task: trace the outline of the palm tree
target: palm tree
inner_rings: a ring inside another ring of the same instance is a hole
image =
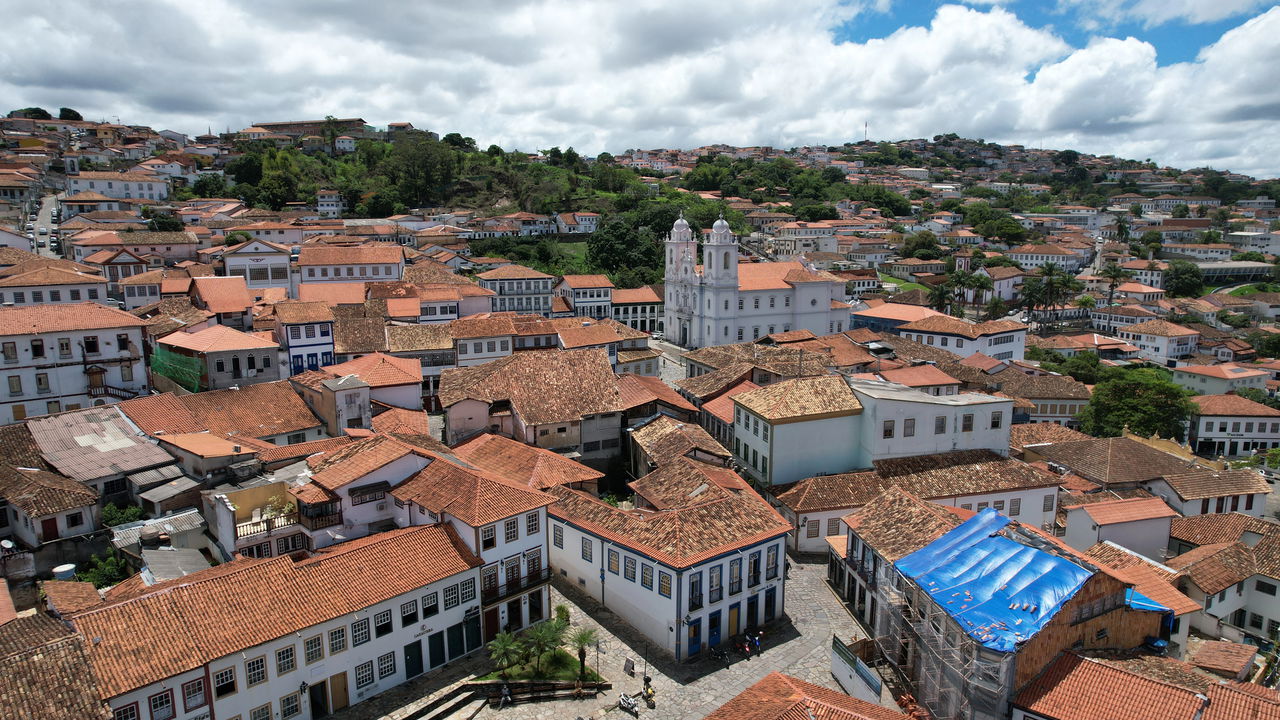
[[[928,306],[941,312],[945,312],[952,300],[951,289],[947,283],[930,286],[928,296]]]
[[[1120,285],[1133,277],[1133,273],[1112,262],[1102,268],[1099,275],[1108,281],[1108,306],[1112,305],[1116,288]]]
[[[1008,311],[1007,304],[998,296],[993,298],[987,303],[983,317],[984,320],[997,320],[1003,318]]]
[[[1076,307],[1084,309],[1092,309],[1096,307],[1096,300],[1090,295],[1081,295],[1074,300],[1073,303]]]
[[[519,662],[524,655],[525,649],[522,643],[511,632],[500,632],[488,643],[487,648],[491,660],[499,669],[504,679],[506,679],[508,669]]]
[[[1021,291],[1022,301],[1029,311],[1034,317],[1037,306],[1045,304],[1046,296],[1046,289],[1042,278],[1035,276],[1029,276],[1024,282]]]
[[[993,280],[987,275],[982,273],[971,273],[966,280],[966,290],[973,290],[973,305],[981,304],[987,293],[992,291],[994,288]]]
[[[525,642],[534,655],[535,669],[535,674],[540,673],[540,661],[545,654],[560,647],[563,643],[567,627],[556,620],[550,620],[542,623],[532,628],[525,633]]]
[[[596,628],[591,628],[584,627],[578,629],[569,636],[569,644],[576,648],[580,665],[579,679],[585,678],[585,663],[587,648],[595,644],[598,639],[598,634]]]

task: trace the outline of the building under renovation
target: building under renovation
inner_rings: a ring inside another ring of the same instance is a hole
[[[1168,635],[1170,610],[1135,591],[1129,584],[1056,541],[988,509],[963,520],[954,509],[931,505],[901,490],[891,490],[845,519],[850,529],[845,548],[843,588],[877,646],[878,657],[936,718],[978,720],[1009,717],[1011,696],[1064,650],[1131,649],[1146,645],[1159,646]]]

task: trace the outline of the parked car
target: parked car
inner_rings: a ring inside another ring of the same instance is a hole
[[[43,235],[47,235],[49,231],[50,230],[46,227],[42,226],[38,228],[38,234]]]

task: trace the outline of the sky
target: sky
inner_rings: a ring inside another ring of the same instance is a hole
[[[988,141],[1114,155],[1184,168],[1206,166],[1264,177],[1280,176],[1280,6],[1256,0],[679,0],[417,0],[413,2],[318,0],[121,0],[57,0],[10,7],[5,43],[0,46],[0,96],[11,106],[74,107],[87,117],[188,132],[238,130],[260,121],[361,117],[376,127],[403,120],[442,134],[456,130],[481,144],[528,151],[573,146],[582,154],[717,143],[787,147],[861,140],[897,140],[951,132]]]

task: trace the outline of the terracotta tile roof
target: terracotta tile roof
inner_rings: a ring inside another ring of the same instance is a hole
[[[1120,437],[1056,443],[1036,448],[1035,452],[1051,462],[1055,462],[1090,480],[1108,484],[1133,483],[1149,480],[1162,476],[1190,471],[1198,467],[1196,463],[1155,449],[1129,438]]]
[[[784,535],[791,530],[790,525],[756,493],[749,489],[725,489],[724,469],[681,458],[673,464],[683,467],[670,470],[669,478],[696,473],[702,477],[697,483],[704,489],[690,488],[678,506],[668,510],[651,511],[618,509],[584,493],[562,487],[547,489],[558,501],[547,510],[550,514],[600,536],[641,552],[673,568],[686,568],[718,555]],[[676,487],[688,486],[687,480]]]
[[[454,346],[449,326],[445,324],[433,325],[391,325],[386,327],[387,348],[388,352],[414,352],[428,350],[452,350]]]
[[[0,287],[4,288],[15,287],[31,287],[73,285],[105,285],[108,281],[99,275],[93,275],[51,267],[45,267],[19,273],[7,274],[0,278]]]
[[[1031,445],[1051,444],[1061,442],[1073,442],[1091,439],[1088,435],[1056,423],[1022,423],[1010,426],[1010,446],[1015,449],[1022,449]]]
[[[404,252],[399,245],[374,244],[350,247],[337,247],[305,244],[299,249],[298,266],[373,264],[395,265],[403,262]]]
[[[921,365],[917,366],[880,371],[879,376],[885,380],[910,387],[923,387],[941,385],[959,385],[961,381],[932,365]]]
[[[24,307],[0,308],[0,335],[25,335],[65,331],[142,327],[146,323],[131,314],[115,308],[110,308],[95,302],[51,304]]]
[[[1245,367],[1234,364],[1220,364],[1205,366],[1182,366],[1175,370],[1179,372],[1222,379],[1236,379],[1254,377],[1270,377],[1270,373],[1264,370]]]
[[[38,446],[25,423],[8,424],[0,427],[0,457],[10,464],[16,467],[47,468]]]
[[[1250,683],[1228,683],[1210,686],[1206,692],[1209,704],[1201,720],[1274,720],[1280,717],[1280,692]]]
[[[1146,677],[1109,664],[1070,653],[1062,653],[1012,698],[1014,706],[1028,710],[1039,716],[1064,720],[1149,720],[1153,708],[1160,708],[1160,717],[1170,720],[1198,720],[1203,704],[1194,691]]]
[[[1224,641],[1206,641],[1202,642],[1194,654],[1187,658],[1188,662],[1203,669],[1231,678],[1238,676],[1244,669],[1252,666],[1258,650],[1256,646]]]
[[[1213,513],[1176,518],[1171,522],[1170,537],[1194,545],[1205,545],[1228,542],[1235,542],[1241,540],[1246,532],[1250,532],[1265,536],[1280,533],[1280,523],[1257,518],[1238,512],[1229,513]]]
[[[156,584],[137,596],[110,603],[74,616],[71,624],[84,638],[102,638],[89,646],[88,655],[103,698],[114,697],[244,650],[354,612],[481,565],[447,523],[388,531],[334,546],[296,564],[286,556],[265,560],[238,560],[167,583]],[[288,607],[288,612],[262,613],[262,607]]]
[[[701,409],[728,424],[732,424],[734,420],[734,404],[732,399],[735,395],[757,389],[760,387],[748,380],[743,380],[714,398],[703,403]]]
[[[307,430],[321,424],[294,391],[288,381],[276,381],[244,386],[238,390],[231,389],[211,391],[181,396],[177,398],[206,430],[223,436],[242,435],[257,438]]]
[[[706,716],[705,720],[906,720],[908,715],[812,684],[778,672],[772,672]]]
[[[286,301],[274,304],[273,308],[278,321],[285,324],[326,322],[332,322],[334,318],[332,311],[326,303],[320,302]]]
[[[361,354],[387,351],[386,322],[382,317],[339,317],[335,321],[333,332],[335,350],[336,354]]]
[[[192,332],[175,332],[157,340],[159,344],[193,351],[199,353],[209,353],[239,350],[264,349],[279,349],[278,343],[266,340],[256,335],[248,334],[225,325],[215,325]]]
[[[1027,326],[1019,322],[1007,320],[998,320],[975,323],[939,314],[926,317],[900,325],[896,331],[908,331],[928,333],[940,333],[961,336],[970,339],[976,339],[980,337],[1019,330],[1025,331]]]
[[[625,373],[618,375],[617,383],[620,395],[620,405],[622,409],[631,409],[654,401],[692,413],[697,412],[696,408],[658,377],[638,375]]]
[[[47,463],[61,475],[83,482],[165,465],[172,462],[172,457],[140,434],[115,406],[101,406],[65,412],[28,420],[26,424]]]
[[[907,324],[936,316],[947,317],[940,313],[930,308],[922,306],[899,303],[886,303],[878,306],[853,312],[852,316],[901,321]]]
[[[778,502],[797,513],[808,513],[835,510],[851,510],[865,505],[886,490],[897,485],[873,471],[864,471],[820,476],[803,479],[786,488],[780,487],[775,491]]]
[[[1162,320],[1150,320],[1143,322],[1119,327],[1119,331],[1134,334],[1140,334],[1165,337],[1173,337],[1197,335],[1196,331]]]
[[[98,605],[103,602],[103,598],[91,583],[79,581],[68,581],[48,580],[40,583],[40,589],[51,610],[63,615],[69,615]]]
[[[462,460],[486,471],[509,479],[522,481],[531,488],[540,490],[555,486],[599,481],[604,474],[546,449],[530,446],[502,436],[490,434],[481,434],[452,449],[453,453]]]
[[[373,353],[336,365],[328,366],[322,369],[338,376],[355,375],[372,387],[386,387],[406,385],[420,385],[422,381],[421,361],[413,358],[401,358],[379,353]]]
[[[253,298],[249,291],[244,278],[240,276],[230,276],[228,277],[207,277],[193,278],[193,295],[199,298],[210,312],[219,313],[228,313],[245,312],[251,309],[254,304]]]
[[[554,277],[527,267],[515,264],[506,264],[494,269],[476,275],[477,278],[485,280],[543,279],[550,279]]]
[[[1280,417],[1280,410],[1262,404],[1237,395],[1230,394],[1226,395],[1203,395],[1192,397],[1191,401],[1197,405],[1199,409],[1197,414],[1203,416],[1235,416],[1258,417]]]
[[[586,288],[613,288],[614,286],[607,276],[598,274],[592,275],[566,275],[562,277],[561,282],[571,288],[579,289]]]
[[[582,416],[621,410],[621,400],[617,382],[604,349],[554,350],[521,352],[477,366],[444,370],[440,378],[439,397],[442,406],[447,407],[468,398],[491,402],[508,399],[526,424],[534,425],[579,420]]]
[[[1108,525],[1168,517],[1175,517],[1179,515],[1162,500],[1158,498],[1133,498],[1086,504],[1083,509],[1097,525]]]
[[[1224,495],[1266,494],[1270,492],[1270,486],[1257,471],[1249,469],[1215,471],[1204,467],[1191,472],[1164,476],[1163,478],[1183,500],[1190,500],[1217,497]]]
[[[406,456],[417,453],[414,448],[387,435],[373,435],[324,454],[308,457],[308,463],[313,473],[311,482],[329,491],[334,491],[369,474],[374,471]]]
[[[898,359],[915,360],[925,360],[940,363],[946,363],[958,361],[960,356],[938,347],[930,346],[896,335],[886,334],[878,343],[892,349]]]
[[[1248,547],[1238,542],[1203,545],[1168,560],[1165,564],[1179,572],[1179,576],[1189,577],[1206,595],[1215,594],[1244,580],[1255,574],[1257,570],[1254,558]]]
[[[574,327],[565,327],[557,330],[561,346],[566,349],[574,349],[606,345],[610,343],[618,343],[622,340],[613,329],[605,325],[592,323]]]
[[[430,434],[427,414],[422,411],[398,408],[391,408],[373,417],[372,422],[372,427],[375,433],[389,433],[396,432],[412,434]]]
[[[86,656],[86,644],[81,637],[71,632],[60,622],[46,615],[31,615],[0,625],[0,717],[47,720],[106,720],[113,715],[100,699]]]
[[[794,261],[780,262],[743,263],[738,266],[739,291],[788,290],[796,283],[809,282],[824,282],[841,283],[839,279],[825,272],[813,273],[805,269],[802,263]]]
[[[365,283],[301,283],[298,288],[299,300],[305,302],[321,302],[330,306],[342,304],[359,305],[364,303],[366,296],[366,290]]]
[[[632,304],[646,304],[659,303],[663,302],[652,288],[646,286],[633,289],[615,289],[612,293],[612,303],[614,306]]]
[[[46,470],[0,466],[0,496],[34,519],[97,504],[98,496],[94,490],[83,483]]]
[[[667,462],[655,470],[628,484],[637,496],[638,507],[662,511],[684,509],[706,501],[710,498],[709,489],[713,486],[723,491],[740,492],[751,492],[751,487],[731,468],[682,457],[678,457]]]
[[[147,435],[199,432],[206,429],[177,397],[172,392],[156,395],[146,396],[123,401],[116,406],[136,425]]]
[[[859,414],[863,411],[861,404],[841,375],[825,375],[787,380],[733,397],[736,404],[773,423],[790,420],[794,421],[817,416],[838,416]]]
[[[645,424],[632,429],[630,435],[633,442],[654,462],[660,465],[694,451],[728,459],[732,455],[704,429],[695,423],[685,423],[665,415],[660,415]]]
[[[448,460],[441,456],[425,468],[392,489],[391,494],[398,500],[415,503],[436,514],[448,513],[474,528],[550,505],[556,498],[528,485],[529,477],[517,478]]]
[[[755,366],[745,363],[735,363],[718,368],[708,373],[691,377],[684,378],[676,381],[677,388],[699,400],[716,396],[729,388],[734,387],[743,382],[749,382]]]
[[[1173,579],[1176,574],[1174,570],[1110,541],[1104,541],[1098,543],[1086,550],[1085,554],[1096,562],[1117,570],[1140,566],[1144,566],[1156,573],[1159,578],[1168,581]]]
[[[333,438],[327,438],[289,445],[277,446],[267,443],[260,443],[267,446],[257,451],[256,456],[262,463],[271,464],[305,457],[318,453],[335,451],[354,442],[353,438],[344,436]],[[256,439],[236,437],[240,441],[247,444],[257,441]]]
[[[928,545],[962,523],[960,518],[941,507],[927,502],[900,488],[889,488],[853,513],[841,518],[846,525],[888,562],[894,562]]]

